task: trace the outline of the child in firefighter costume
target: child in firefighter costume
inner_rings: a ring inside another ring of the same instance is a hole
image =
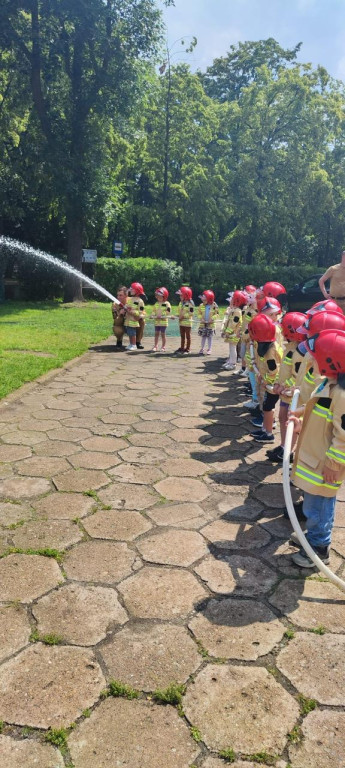
[[[229,346],[229,354],[228,358],[223,366],[226,370],[235,370],[237,361],[237,346],[241,338],[243,316],[242,311],[248,302],[248,296],[243,291],[237,290],[232,294],[230,294],[228,299],[229,303],[229,307],[224,317],[221,331],[221,335],[224,340]]]
[[[176,293],[180,298],[180,302],[178,306],[178,316],[181,340],[180,346],[176,351],[176,353],[185,354],[189,354],[191,345],[191,332],[194,310],[194,303],[192,299],[192,290],[186,286],[182,286]]]
[[[313,393],[306,406],[295,456],[291,479],[295,486],[304,491],[303,512],[306,518],[306,538],[316,553],[325,563],[329,563],[329,551],[334,520],[336,495],[345,477],[345,331],[337,330],[325,330],[309,338],[307,342],[310,352],[316,361],[322,377],[326,377]],[[301,547],[292,557],[293,562],[303,568],[311,568],[315,566]],[[289,418],[300,424],[299,419],[294,413]]]
[[[276,339],[277,329],[275,324],[269,316],[259,313],[249,324],[248,329],[252,341],[256,342],[255,361],[257,372],[257,378],[260,391],[259,399],[262,403],[263,421],[263,426],[251,434],[257,442],[264,443],[274,443],[273,431],[274,411],[276,403],[279,399],[279,395],[274,392],[274,385],[278,382],[279,372],[283,351],[281,345]]]
[[[171,315],[171,306],[168,300],[169,292],[164,286],[156,289],[155,294],[156,302],[154,305],[151,317],[154,321],[155,333],[153,352],[158,352],[158,347],[159,339],[161,336],[161,352],[166,352],[166,332],[168,325],[168,320]]]
[[[198,334],[201,338],[201,346],[199,354],[203,356],[206,343],[207,341],[207,355],[211,355],[213,336],[215,332],[216,322],[219,312],[218,307],[215,301],[215,296],[213,290],[205,290],[199,298],[201,299],[202,303],[198,309],[199,325]]]
[[[308,318],[305,314],[298,312],[290,312],[283,317],[281,325],[282,333],[286,343],[282,361],[279,371],[279,378],[273,389],[280,397],[279,417],[281,442],[279,446],[266,452],[267,457],[273,462],[282,463],[284,452],[284,446],[287,428],[286,424],[289,404],[291,403],[292,396],[301,359],[298,349],[298,344],[303,341],[305,337],[303,332],[297,330],[303,325]]]
[[[140,334],[145,315],[145,305],[142,297],[145,296],[143,286],[137,282],[131,284],[129,291],[129,295],[127,299],[126,306],[125,328],[129,338],[129,344],[126,349],[129,351],[134,351],[137,349],[142,349],[141,340],[138,343],[138,333]]]
[[[117,294],[117,298],[119,303],[115,303],[112,305],[113,325],[113,332],[117,340],[116,348],[122,350],[123,348],[123,337],[125,333],[125,317],[126,311],[125,304],[126,306],[128,292],[126,287],[123,286],[118,289]]]

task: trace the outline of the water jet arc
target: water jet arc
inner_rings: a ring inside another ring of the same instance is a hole
[[[0,254],[3,249],[7,250],[14,255],[19,252],[20,255],[34,258],[45,262],[56,268],[61,270],[79,279],[84,283],[90,285],[95,290],[111,300],[114,303],[118,304],[119,302],[111,293],[101,286],[95,281],[88,277],[78,270],[63,262],[50,254],[8,237],[0,236]]]

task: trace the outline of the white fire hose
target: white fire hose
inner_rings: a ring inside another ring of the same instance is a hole
[[[333,583],[343,591],[345,591],[345,582],[331,571],[325,564],[316,554],[308,542],[301,528],[296,515],[291,495],[290,484],[290,457],[294,425],[292,421],[288,424],[284,448],[283,469],[283,484],[285,501],[291,524],[304,550],[319,570]],[[297,406],[299,394],[299,390],[297,388],[294,393],[290,407],[291,412],[295,410]]]

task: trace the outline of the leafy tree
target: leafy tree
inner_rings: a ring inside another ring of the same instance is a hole
[[[154,0],[80,0],[3,0],[0,13],[0,41],[14,62],[26,62],[27,72],[22,84],[31,95],[33,105],[45,143],[46,154],[58,199],[62,202],[66,226],[68,261],[80,269],[83,238],[86,221],[99,213],[107,198],[107,174],[104,170],[103,157],[110,123],[120,126],[137,97],[138,74],[145,66],[145,62],[156,54],[161,32],[160,12]],[[66,298],[81,297],[81,288],[78,281],[66,291]]]

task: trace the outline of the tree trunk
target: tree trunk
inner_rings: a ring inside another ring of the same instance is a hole
[[[80,271],[82,270],[82,233],[83,229],[81,221],[72,217],[67,220],[67,248],[68,264]],[[81,281],[73,276],[66,275],[66,280],[64,294],[64,302],[83,301],[82,286]]]

